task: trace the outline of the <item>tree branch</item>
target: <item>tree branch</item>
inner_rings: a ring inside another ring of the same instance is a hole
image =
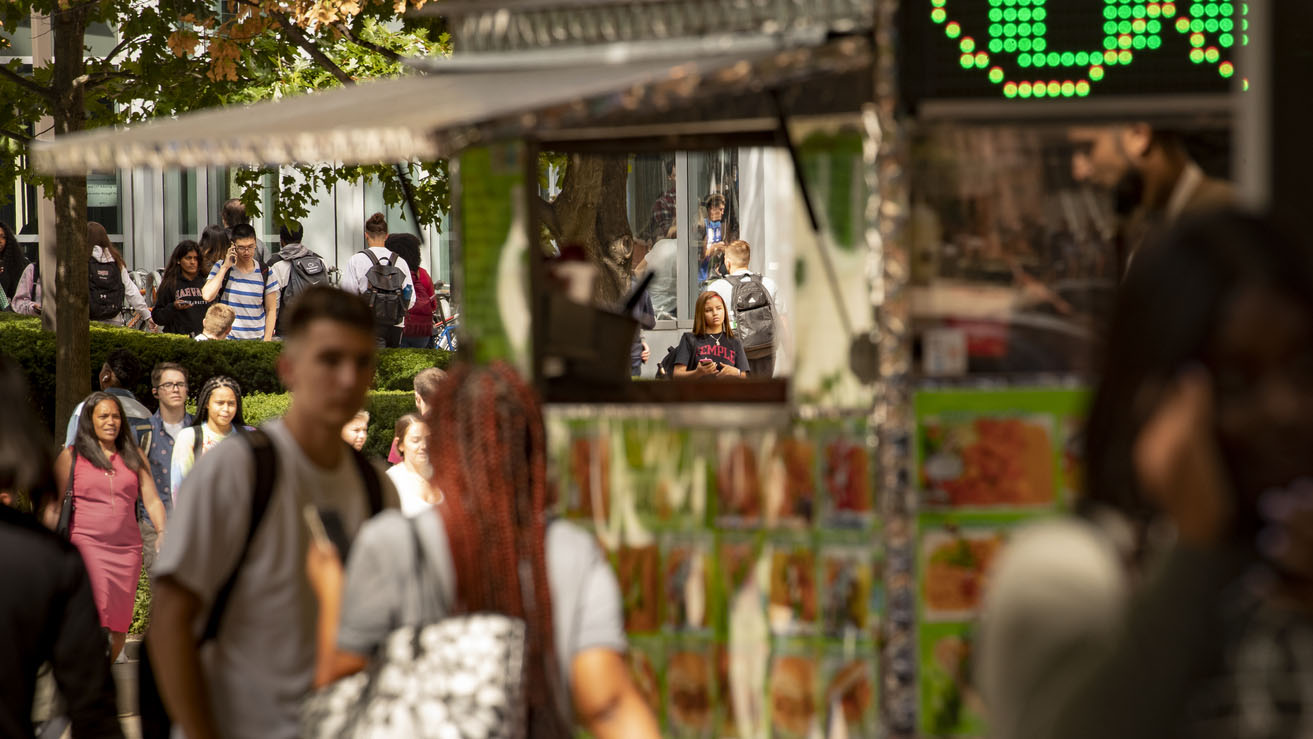
[[[355,80],[343,70],[302,32],[302,31],[285,13],[270,13],[279,23],[292,41],[305,51],[339,81],[343,86],[351,86],[355,84]]]
[[[115,79],[140,80],[140,76],[133,73],[120,70],[100,72],[92,75],[84,75],[83,80],[85,89],[90,90],[98,86]]]
[[[560,226],[557,218],[554,204],[539,196],[533,199],[533,204],[536,215],[539,221],[548,231],[551,236],[556,239],[560,240]]]
[[[344,23],[340,22],[333,25],[354,43],[366,49],[383,56],[394,62],[402,63],[406,59],[401,54],[362,38],[352,29]]]
[[[48,101],[54,102],[56,96],[53,89],[40,86],[31,80],[10,70],[6,65],[0,65],[0,76],[22,87],[32,93],[39,96]]]
[[[0,129],[0,135],[15,141],[19,143],[26,144],[31,142],[32,138],[4,129]]]
[[[141,36],[125,38],[121,41],[104,56],[99,59],[103,62],[108,62],[114,58],[117,54],[125,49],[129,45],[142,38]]]

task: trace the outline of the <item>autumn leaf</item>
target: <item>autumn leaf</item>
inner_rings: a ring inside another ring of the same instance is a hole
[[[194,33],[190,31],[180,30],[170,35],[167,40],[167,45],[170,51],[177,57],[182,57],[195,54],[200,44],[200,38]]]

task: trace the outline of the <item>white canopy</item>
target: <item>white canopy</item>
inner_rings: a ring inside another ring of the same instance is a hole
[[[242,166],[324,162],[371,163],[442,159],[475,142],[566,128],[607,116],[638,112],[655,115],[702,95],[743,91],[836,68],[846,71],[870,62],[866,43],[857,37],[808,48],[782,48],[779,40],[746,54],[738,44],[721,52],[679,59],[631,57],[621,61],[602,55],[590,65],[574,55],[565,64],[416,75],[251,105],[210,110],[119,128],[83,132],[32,145],[31,155],[39,171],[69,175],[136,167]]]

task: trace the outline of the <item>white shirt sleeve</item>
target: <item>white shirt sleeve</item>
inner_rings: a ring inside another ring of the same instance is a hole
[[[369,259],[358,251],[349,258],[343,271],[341,284],[340,286],[344,291],[355,294],[362,294],[364,290],[364,274],[368,271]]]
[[[144,320],[151,320],[151,311],[139,289],[132,279],[126,267],[120,267],[120,274],[121,280],[125,288],[125,292],[129,304],[140,317]]]

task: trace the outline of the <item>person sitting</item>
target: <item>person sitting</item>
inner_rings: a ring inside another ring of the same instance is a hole
[[[717,293],[707,291],[699,296],[695,307],[693,331],[682,334],[680,344],[676,347],[673,374],[674,378],[746,378],[750,372],[748,360],[741,344],[735,337],[728,321],[728,312],[724,299]]]
[[[443,408],[483,409],[487,412],[432,415],[435,483],[446,495],[432,511],[411,519],[398,512],[386,512],[365,523],[351,551],[345,572],[332,547],[315,544],[308,549],[306,573],[319,601],[319,637],[314,683],[319,687],[367,668],[395,627],[428,624],[457,613],[498,613],[523,621],[526,635],[524,672],[527,726],[511,727],[532,736],[571,737],[573,723],[599,738],[653,739],[659,735],[656,720],[630,675],[624,657],[627,648],[620,590],[614,571],[590,532],[560,519],[548,522],[547,450],[541,410],[531,388],[505,363],[497,362],[487,368],[459,367],[439,387],[432,404]],[[430,584],[417,581],[416,570],[433,573],[432,586],[446,598],[422,598]],[[475,445],[487,452],[470,458],[466,451]]]
[[[194,337],[196,341],[215,340],[226,339],[230,334],[235,318],[235,311],[230,307],[221,303],[214,303],[208,308],[202,324],[202,332]]]

